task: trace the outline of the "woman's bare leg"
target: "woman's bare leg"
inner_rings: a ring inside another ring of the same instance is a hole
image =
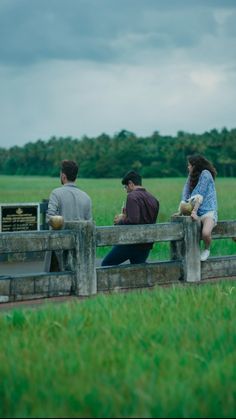
[[[210,217],[207,217],[202,220],[203,227],[202,230],[202,239],[205,245],[205,248],[209,250],[210,248],[211,243],[212,239],[211,234],[213,229],[215,225],[215,221]]]

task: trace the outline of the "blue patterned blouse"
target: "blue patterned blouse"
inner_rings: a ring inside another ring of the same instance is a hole
[[[187,181],[184,187],[182,195],[182,200],[187,201],[192,197],[199,194],[203,197],[203,201],[198,210],[197,215],[201,216],[205,214],[210,211],[214,211],[214,218],[217,223],[218,216],[217,212],[218,208],[215,184],[212,174],[207,170],[203,170],[199,178],[198,182],[196,186],[190,194],[190,177],[188,177]]]

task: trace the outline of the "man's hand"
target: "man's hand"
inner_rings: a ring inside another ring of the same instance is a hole
[[[114,219],[114,224],[117,225],[121,222],[119,221],[123,221],[125,218],[126,217],[125,214],[118,214],[120,215],[116,215]]]

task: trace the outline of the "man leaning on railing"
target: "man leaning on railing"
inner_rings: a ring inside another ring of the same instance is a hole
[[[159,201],[144,188],[142,186],[142,179],[140,175],[133,171],[129,171],[123,179],[122,182],[127,193],[127,199],[125,208],[123,208],[122,214],[116,216],[114,220],[114,225],[130,225],[151,224],[155,224],[156,222],[159,210]],[[143,244],[121,245],[114,246],[109,254],[105,258],[102,263],[102,266],[106,266],[119,265],[128,260],[133,264],[145,263],[153,246],[152,242]]]
[[[61,168],[60,178],[62,186],[56,189],[51,193],[48,206],[47,220],[52,227],[54,223],[56,224],[61,221],[56,216],[61,216],[65,222],[69,221],[92,220],[92,203],[90,197],[76,186],[76,181],[79,168],[76,162],[68,160],[64,160],[62,163]],[[62,270],[62,252],[47,252],[45,259],[45,272],[57,272]]]

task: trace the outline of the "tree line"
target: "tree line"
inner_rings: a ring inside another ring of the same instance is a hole
[[[131,169],[139,171],[145,178],[156,177],[173,177],[186,176],[186,160],[188,155],[196,154],[202,154],[214,164],[220,177],[236,177],[236,129],[228,130],[224,128],[220,131],[215,129],[201,134],[195,134],[179,131],[176,136],[163,136],[158,132],[154,132],[150,137],[139,137],[130,131],[124,130],[112,136],[104,133],[93,139],[85,136],[80,139],[69,137],[53,137],[46,141],[40,140],[26,144],[22,147],[16,146],[9,149],[0,148],[0,174],[11,175],[23,175],[58,176],[61,161],[65,159],[74,159],[80,164],[80,177],[89,178],[114,178],[121,177],[126,172]]]

